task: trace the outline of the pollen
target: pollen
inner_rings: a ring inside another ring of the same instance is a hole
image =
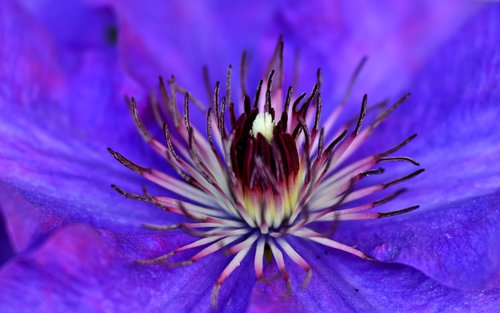
[[[272,142],[274,126],[273,118],[270,113],[266,112],[262,112],[264,113],[260,113],[256,116],[252,126],[251,132],[254,137],[257,137],[257,134],[261,134],[268,142]]]
[[[264,278],[265,267],[273,261],[287,286],[291,288],[292,284],[287,266],[294,264],[304,271],[303,287],[308,284],[313,270],[308,261],[315,257],[307,254],[307,249],[297,249],[298,244],[314,244],[351,254],[368,261],[375,260],[365,252],[336,240],[331,236],[337,223],[345,221],[370,220],[405,214],[417,209],[418,205],[392,210],[380,209],[408,189],[394,187],[413,178],[425,171],[415,159],[395,154],[415,139],[416,134],[407,134],[398,145],[383,147],[367,156],[356,158],[357,152],[370,136],[411,94],[405,94],[390,104],[386,101],[369,103],[367,94],[357,100],[350,100],[351,90],[366,61],[364,57],[354,71],[341,100],[323,103],[321,70],[316,70],[316,80],[309,92],[298,92],[291,86],[284,88],[283,42],[280,38],[256,91],[249,94],[246,84],[246,52],[242,56],[240,72],[240,92],[235,95],[232,87],[232,66],[225,75],[225,89],[219,81],[212,83],[206,69],[203,76],[207,93],[205,102],[178,84],[173,76],[166,82],[160,76],[158,92],[151,92],[145,105],[150,105],[163,138],[156,138],[142,122],[135,97],[126,100],[136,126],[144,141],[172,168],[171,173],[138,164],[110,148],[107,149],[116,160],[145,179],[169,190],[152,195],[145,187],[141,194],[133,193],[112,185],[117,192],[130,199],[148,202],[165,211],[182,216],[183,223],[162,225],[146,224],[146,228],[165,233],[172,230],[181,230],[192,236],[192,241],[173,250],[159,252],[156,257],[136,261],[142,265],[157,263],[172,266],[186,266],[215,253],[225,252],[229,259],[214,284],[210,305],[216,308],[218,296],[224,282],[240,265],[245,257],[253,260],[256,278]],[[384,167],[396,162],[418,168],[391,180],[380,178],[370,181],[365,178],[374,175],[383,176]],[[190,118],[191,108],[206,116],[205,125],[195,125]],[[347,103],[360,102],[360,113],[351,117],[345,110]],[[289,81],[296,81],[299,76],[296,72]],[[324,110],[329,113],[323,121],[321,115]]]

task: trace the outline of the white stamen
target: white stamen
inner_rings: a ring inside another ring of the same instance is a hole
[[[251,133],[255,138],[259,132],[260,133],[269,141],[267,142],[271,142],[273,135],[274,126],[273,119],[270,113],[266,112],[262,113],[259,113],[256,117],[253,123]]]

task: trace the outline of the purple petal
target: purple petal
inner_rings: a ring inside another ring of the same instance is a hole
[[[209,297],[214,281],[225,264],[226,256],[215,256],[186,267],[176,269],[160,266],[139,266],[132,263],[136,258],[153,257],[164,251],[169,251],[177,244],[185,240],[176,233],[171,233],[168,237],[149,234],[145,236],[121,235],[91,229],[84,226],[75,226],[63,229],[36,251],[12,261],[0,271],[0,285],[3,291],[0,295],[0,301],[4,312],[15,312],[22,308],[36,308],[41,311],[89,310],[94,311],[104,308],[118,312],[144,309],[149,311],[168,310],[180,310],[209,311]],[[398,312],[431,311],[451,312],[457,310],[493,312],[498,303],[498,284],[492,289],[486,289],[479,292],[464,292],[444,287],[409,267],[364,261],[315,246],[296,244],[299,252],[307,258],[314,270],[313,278],[306,290],[297,286],[304,275],[294,266],[289,266],[293,281],[293,292],[291,296],[283,296],[283,289],[279,282],[266,283],[258,282],[250,298],[250,292],[255,280],[247,259],[223,288],[219,304],[223,311],[244,311],[249,304],[249,312],[279,312],[289,310],[307,312],[331,310],[362,312],[371,311],[394,311]],[[267,269],[272,274],[275,270],[273,265]]]
[[[19,5],[12,1],[2,1],[2,44],[0,48],[0,79],[2,86],[0,97],[0,106],[2,110],[2,129],[14,126],[11,115],[30,117],[32,123],[37,122],[45,127],[75,136],[75,140],[91,142],[98,138],[110,143],[122,139],[133,129],[123,98],[126,93],[136,92],[137,86],[126,77],[117,59],[116,51],[108,49],[97,49],[90,46],[79,49],[68,49],[57,41],[48,30],[44,28]],[[2,134],[3,138],[9,134]]]
[[[385,91],[395,91],[406,83],[437,45],[448,37],[465,19],[476,11],[477,4],[466,1],[441,2],[437,4],[432,1],[416,4],[401,4],[395,1],[386,1],[383,5],[371,6],[350,1],[333,4],[329,1],[320,1],[305,4],[299,1],[258,1],[231,3],[216,2],[191,5],[182,1],[156,2],[147,6],[131,1],[102,0],[97,2],[111,5],[117,12],[121,37],[119,43],[130,72],[143,83],[153,84],[158,74],[173,74],[192,91],[196,91],[204,95],[203,85],[193,83],[193,77],[201,76],[201,65],[208,64],[215,78],[224,80],[224,68],[229,64],[238,65],[241,52],[248,48],[252,54],[252,67],[259,69],[253,79],[259,79],[268,57],[279,35],[284,35],[290,57],[295,48],[304,52],[301,78],[307,82],[303,87],[309,89],[317,67],[322,66],[328,76],[334,73],[343,86],[357,63],[366,53],[374,60],[368,69],[369,74],[361,83],[363,93],[383,86]],[[334,90],[329,90],[328,95],[332,94]]]
[[[91,7],[86,2],[81,0],[60,2],[56,0],[26,1],[20,0],[21,5],[33,16],[44,25],[51,35],[59,44],[59,45],[71,50],[91,49],[111,49],[116,42],[116,23],[114,15],[109,8],[101,7]]]
[[[129,72],[134,77],[148,87],[156,85],[158,74],[166,76],[175,75],[178,81],[200,98],[206,94],[201,78],[202,65],[209,65],[213,80],[224,80],[226,68],[230,64],[239,65],[241,55],[244,49],[252,48],[254,52],[262,39],[277,4],[262,1],[243,4],[237,3],[230,4],[217,2],[190,4],[184,1],[159,1],[151,2],[146,5],[132,1],[123,1],[103,0],[98,2],[112,6],[117,13],[120,32],[119,43],[123,58]],[[250,14],[241,14],[250,9],[258,13],[258,18]],[[267,45],[265,51],[267,56],[272,48]],[[271,46],[276,42],[277,36],[272,41]]]
[[[150,209],[142,210],[146,206],[121,199],[108,187],[112,183],[140,188],[142,181],[137,176],[127,172],[111,158],[105,149],[108,144],[139,161],[147,149],[135,130],[122,99],[124,85],[116,77],[120,72],[112,53],[89,51],[78,52],[82,61],[69,73],[57,61],[61,53],[44,31],[16,4],[10,1],[2,1],[3,40],[0,50],[2,92],[0,94],[0,106],[2,110],[0,117],[0,161],[2,169],[0,173],[1,206],[15,250],[22,251],[43,239],[45,235],[62,225],[76,221],[92,223],[103,227],[131,225],[140,225],[148,217],[158,216],[159,212]]]
[[[114,229],[138,230],[142,223],[161,223],[168,215],[159,209],[141,202],[126,200],[110,188],[110,184],[114,183],[125,189],[138,192],[144,182],[139,175],[128,171],[111,157],[104,147],[97,151],[76,142],[68,142],[69,138],[51,136],[38,129],[25,128],[24,131],[34,134],[32,138],[38,145],[25,139],[9,136],[7,144],[11,148],[2,150],[2,168],[0,188],[0,199],[9,232],[16,250],[21,251],[44,239],[48,234],[63,225],[76,222],[89,223],[99,227]],[[152,192],[158,191],[153,187]]]
[[[141,311],[154,312],[183,312],[187,311],[210,312],[210,297],[215,281],[229,258],[223,254],[205,258],[189,266],[178,268],[156,265],[138,265],[133,262],[139,258],[152,257],[171,251],[180,242],[185,241],[184,235],[169,232],[168,236],[151,234],[138,236],[99,231],[89,227],[80,225],[65,228],[56,234],[37,250],[27,255],[18,257],[4,266],[0,273],[0,307],[2,312],[17,312],[28,309],[36,310],[40,312],[86,312],[90,311],[137,312]],[[220,312],[242,312],[246,307],[254,281],[252,270],[246,270],[249,264],[245,260],[239,269],[228,280],[221,290],[219,301]]]
[[[441,42],[445,41],[470,16],[477,10],[478,5],[468,1],[442,1],[438,3],[434,1],[407,2],[403,3],[390,0],[371,4],[360,1],[316,1],[312,3],[297,1],[285,2],[276,13],[274,36],[283,32],[288,39],[300,48],[306,47],[306,55],[311,51],[311,58],[305,57],[301,59],[311,65],[303,70],[314,74],[315,69],[320,66],[326,75],[334,74],[336,84],[325,85],[323,93],[332,96],[332,86],[346,86],[354,68],[363,56],[369,56],[369,61],[357,84],[352,98],[356,104],[360,102],[363,94],[367,93],[380,100],[404,87]],[[335,91],[343,94],[343,87]],[[378,94],[381,89],[385,94]]]
[[[491,193],[500,188],[500,165],[496,161],[500,156],[500,130],[497,121],[500,117],[500,108],[498,104],[500,97],[500,78],[498,74],[500,47],[497,39],[500,35],[499,12],[495,6],[489,6],[463,27],[452,40],[436,53],[419,77],[411,85],[412,99],[400,108],[384,123],[368,145],[364,147],[366,152],[381,151],[379,147],[382,141],[385,148],[393,145],[403,137],[417,132],[419,136],[406,149],[404,153],[417,159],[427,169],[426,173],[412,183],[411,199],[429,207],[460,199]]]
[[[363,223],[351,224],[343,223],[334,237],[339,241],[356,246],[361,250],[384,262],[393,262],[406,264],[416,268],[432,278],[447,286],[464,289],[478,289],[490,284],[500,269],[500,230],[497,226],[500,222],[500,192],[496,194],[449,203],[429,210],[414,212],[405,216]]]
[[[340,312],[477,312],[494,312],[500,303],[498,295],[500,286],[497,282],[492,288],[471,292],[460,291],[443,286],[430,279],[417,270],[402,265],[378,263],[363,260],[327,249],[322,249],[315,245],[304,245],[298,242],[295,247],[306,257],[313,269],[313,275],[310,283],[305,289],[300,287],[300,282],[304,277],[304,273],[298,272],[297,268],[290,263],[290,269],[294,287],[291,295],[286,295],[284,288],[277,283],[258,282],[252,294],[249,312],[287,312],[291,311],[310,312],[326,312],[334,310]]]
[[[372,222],[357,222],[343,226],[338,239],[354,238],[348,243],[360,246],[362,250],[384,261],[408,264],[446,285],[458,288],[480,288],[488,284],[499,269],[499,242],[500,234],[497,226],[500,219],[498,192],[500,188],[500,167],[497,161],[500,156],[500,134],[498,128],[500,89],[498,72],[500,48],[498,44],[498,11],[492,6],[485,9],[459,31],[457,35],[439,51],[415,83],[413,102],[404,107],[383,126],[367,150],[382,142],[389,146],[396,141],[394,134],[410,135],[414,130],[421,135],[403,152],[416,158],[426,169],[425,173],[412,181],[408,192],[398,200],[386,206],[388,210],[420,204],[421,208],[405,217],[395,218]],[[401,171],[411,171],[407,167],[389,168],[400,175]]]
[[[1,89],[0,107],[4,108],[8,103],[15,104],[20,107],[30,106],[34,94],[41,98],[47,97],[49,92],[57,94],[63,83],[63,77],[59,70],[57,62],[57,51],[47,34],[40,30],[31,18],[13,1],[2,1],[0,16],[2,23],[1,33],[2,43],[0,47],[0,61],[2,65],[0,69]]]

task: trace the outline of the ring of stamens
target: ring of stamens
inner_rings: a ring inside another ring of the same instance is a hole
[[[185,216],[188,221],[177,225],[144,225],[150,229],[160,231],[180,229],[199,239],[155,258],[136,261],[140,264],[159,263],[174,266],[188,265],[223,248],[233,256],[217,280],[212,295],[212,305],[216,306],[219,290],[226,279],[244,259],[254,250],[254,269],[258,279],[264,278],[264,262],[266,253],[272,256],[286,284],[291,286],[284,259],[288,258],[305,271],[304,288],[310,280],[312,270],[306,259],[297,252],[288,239],[294,237],[350,253],[366,260],[374,260],[361,251],[331,239],[331,232],[336,222],[348,220],[376,219],[414,211],[418,206],[387,212],[374,211],[375,208],[394,199],[407,189],[400,189],[381,199],[362,204],[358,200],[413,178],[424,171],[419,169],[396,180],[357,189],[358,182],[370,175],[380,175],[385,170],[375,167],[382,163],[403,161],[419,167],[419,163],[408,157],[392,155],[413,140],[416,135],[411,135],[399,144],[385,151],[345,165],[344,161],[355,152],[387,116],[408,98],[408,93],[387,108],[385,102],[369,106],[366,94],[363,98],[359,115],[338,128],[336,134],[333,127],[347,102],[354,83],[366,60],[362,60],[355,71],[344,96],[321,128],[320,121],[322,107],[321,90],[321,73],[318,69],[317,80],[310,94],[295,95],[292,86],[288,88],[283,101],[283,41],[280,39],[266,71],[270,75],[260,81],[253,101],[247,94],[246,79],[246,53],[243,54],[241,65],[241,101],[233,102],[231,92],[232,66],[228,69],[225,95],[221,95],[219,81],[212,90],[208,77],[208,71],[204,68],[204,78],[211,104],[208,108],[176,83],[174,76],[167,83],[160,77],[160,102],[153,93],[150,98],[155,117],[164,134],[165,143],[161,143],[149,133],[140,119],[135,98],[126,100],[140,134],[153,150],[168,161],[178,177],[136,164],[108,147],[109,152],[122,164],[147,179],[177,194],[180,198],[149,194],[145,188],[142,195],[130,193],[112,185],[117,192],[128,198],[149,202],[164,210]],[[206,137],[190,122],[189,111],[191,102],[206,115]],[[170,257],[192,249],[198,251],[191,258],[178,262],[169,262]],[[179,94],[184,96],[183,113],[177,109],[177,98]],[[373,112],[377,112],[372,122],[363,128],[364,119]],[[326,232],[317,231],[317,225],[331,225]],[[190,200],[180,200],[188,194]],[[333,138],[329,143],[325,142],[327,138]]]

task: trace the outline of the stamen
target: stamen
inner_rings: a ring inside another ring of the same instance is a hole
[[[279,270],[282,275],[284,282],[285,280],[287,294],[291,292],[291,283],[289,275],[286,269],[286,268],[282,252],[279,249],[275,244],[273,239],[272,239],[268,241],[270,247],[273,254],[273,256],[276,261]]]
[[[259,100],[260,95],[262,86],[263,84],[263,80],[260,80],[257,88],[256,95],[254,100],[254,104],[253,106],[254,108],[258,108]]]
[[[266,92],[266,107],[265,112],[267,112],[271,113],[271,108],[272,110],[271,103],[271,92],[272,80],[275,72],[276,71],[272,70],[268,78],[268,80]]]
[[[179,120],[177,108],[176,89],[175,77],[172,75],[170,80],[168,81],[170,89],[171,97],[168,99],[171,101],[167,102],[167,103],[170,110],[170,114],[172,114],[174,125],[178,128]]]
[[[231,102],[231,83],[232,69],[232,65],[229,65],[227,72],[226,81],[226,98],[228,102]]]
[[[309,264],[295,251],[287,241],[282,238],[276,238],[277,242],[279,246],[281,246],[284,251],[291,259],[294,262],[298,265],[306,272],[306,276],[302,284],[302,287],[305,288],[309,283],[311,278],[312,272],[312,270]]]
[[[405,139],[404,141],[390,149],[382,153],[378,154],[379,157],[383,157],[393,153],[399,150],[405,146],[414,139],[415,139],[417,135],[415,134],[414,134]]]
[[[252,247],[254,242],[258,237],[257,235],[253,235],[246,240],[245,241],[245,248],[241,249],[234,257],[226,267],[218,278],[213,290],[211,300],[212,307],[215,308],[217,307],[217,299],[220,288],[223,283],[228,276],[239,266],[241,261],[248,253]]]
[[[408,157],[383,157],[379,159],[379,162],[390,161],[406,161],[411,163],[417,166],[421,166],[419,165],[421,164],[412,158]]]
[[[367,96],[366,93],[363,98],[362,104],[361,107],[361,111],[359,115],[358,121],[355,128],[354,133],[356,135],[358,135],[365,116],[366,114]]]
[[[256,246],[255,259],[254,263],[255,265],[255,270],[257,279],[262,279],[264,274],[263,271],[264,249],[266,242],[266,240],[262,237],[260,237],[258,242]]]
[[[376,121],[373,125],[373,129],[374,128],[384,120],[398,107],[409,98],[411,94],[410,93],[406,93],[404,96],[399,99],[383,113],[382,114]]]
[[[390,182],[383,185],[386,189],[387,188],[393,185],[406,181],[419,175],[425,171],[425,169],[420,169],[408,175]]]
[[[247,94],[246,80],[247,64],[246,60],[247,58],[247,53],[245,50],[242,54],[240,65],[240,86],[242,94],[242,98],[244,98]]]

